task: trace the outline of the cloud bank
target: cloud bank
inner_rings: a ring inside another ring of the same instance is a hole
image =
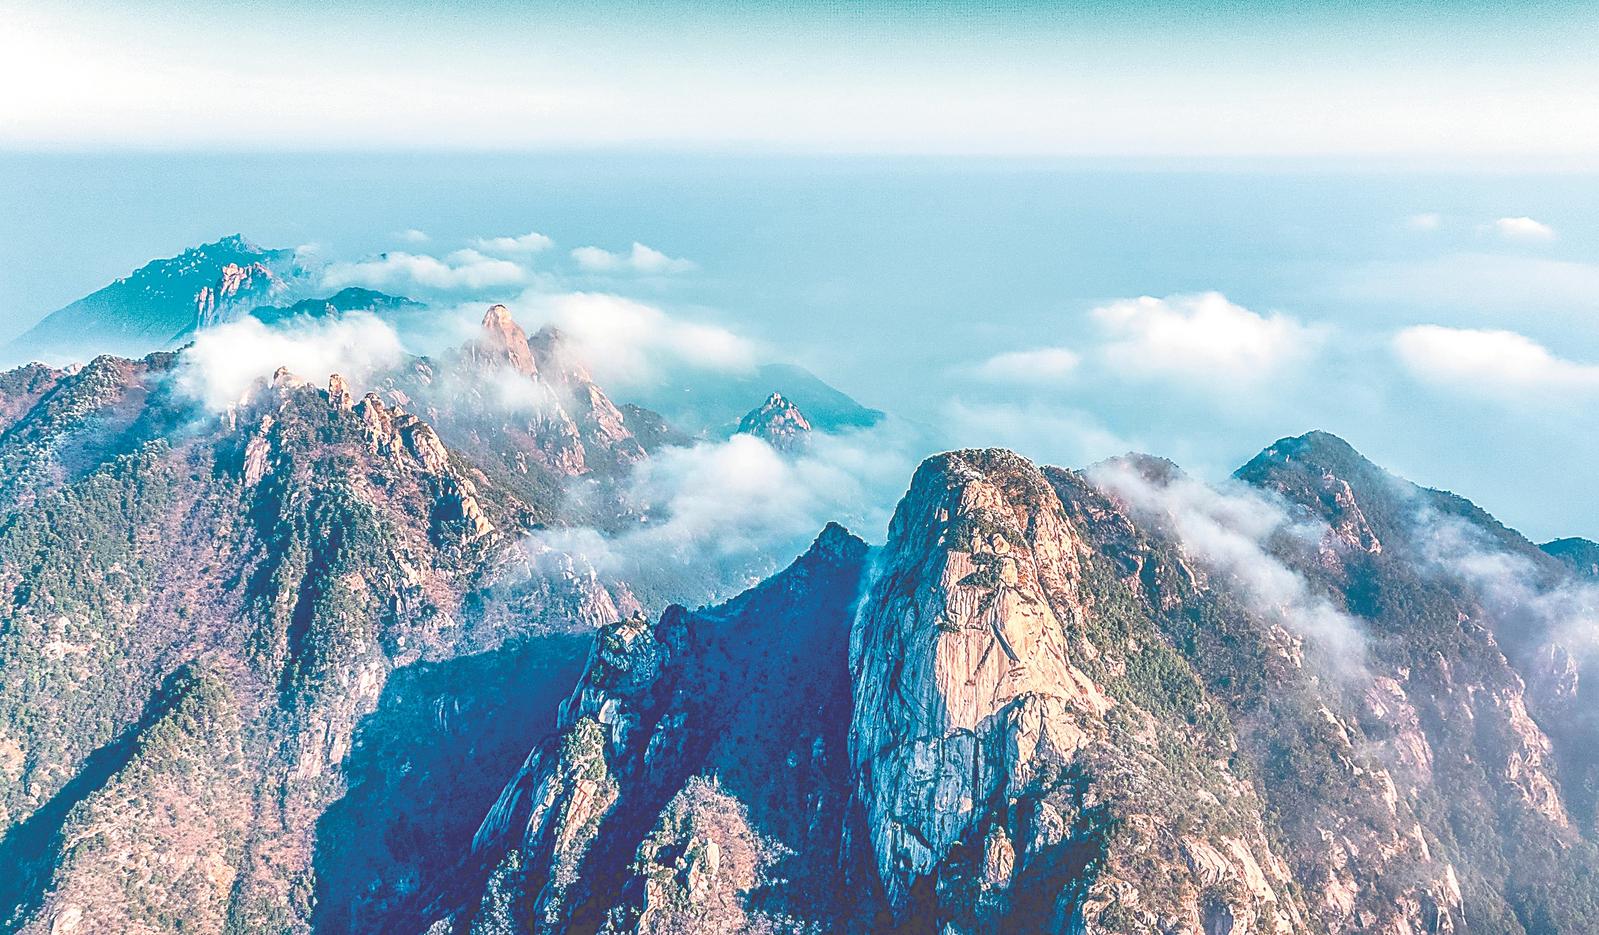
[[[399,364],[405,352],[393,327],[366,312],[354,312],[337,318],[297,319],[283,326],[269,326],[251,317],[200,331],[182,354],[174,379],[177,391],[210,411],[219,412],[242,399],[258,380],[270,379],[279,366],[308,381],[322,383],[332,372],[341,374],[358,390],[376,372]]]
[[[1323,332],[1282,314],[1262,315],[1231,302],[1218,291],[1156,298],[1150,296],[1121,300],[1094,309],[1091,313],[1106,339],[1099,354],[1120,373],[1168,376],[1190,380],[1211,381],[1221,378],[1234,383],[1261,381],[1279,372],[1285,365],[1310,355],[1323,340]]]
[[[884,425],[857,432],[813,435],[807,450],[797,456],[781,453],[761,439],[747,435],[662,451],[635,466],[623,496],[644,523],[613,536],[588,528],[541,530],[522,543],[534,567],[559,575],[566,555],[579,555],[601,573],[668,593],[673,601],[695,602],[728,596],[760,580],[801,551],[828,521],[839,521],[867,539],[881,539],[891,508],[914,464],[911,449],[894,428]]]
[[[1065,347],[1047,347],[1001,353],[988,358],[974,368],[974,375],[987,382],[1001,384],[1027,384],[1048,385],[1062,383],[1073,375],[1081,362],[1080,355]]]
[[[323,272],[322,283],[325,289],[335,290],[350,286],[362,286],[383,290],[404,291],[417,288],[442,292],[466,290],[470,291],[525,284],[531,277],[529,271],[515,262],[486,255],[472,248],[452,252],[442,259],[429,255],[398,251],[359,261],[334,263]]]

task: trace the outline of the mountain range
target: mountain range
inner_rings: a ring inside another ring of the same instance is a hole
[[[291,280],[300,274],[294,251],[261,248],[237,234],[187,250],[172,258],[156,260],[101,289],[50,314],[14,340],[6,352],[13,358],[81,360],[87,345],[100,352],[138,355],[182,343],[200,327],[227,320],[255,304],[265,305],[289,292]]]
[[[1546,933],[1599,931],[1599,723],[1590,660],[1599,610],[1595,542],[1568,538],[1537,546],[1460,496],[1399,479],[1325,432],[1276,440],[1222,483],[1203,483],[1169,461],[1136,453],[1081,469],[1041,466],[1007,449],[960,449],[927,456],[907,479],[885,535],[826,523],[801,555],[756,582],[707,555],[675,554],[672,571],[599,561],[583,544],[665,521],[636,497],[631,480],[697,443],[665,414],[612,399],[558,329],[527,331],[499,304],[463,344],[362,376],[277,371],[222,408],[185,391],[195,359],[170,345],[219,316],[253,314],[270,323],[382,306],[374,295],[255,304],[283,282],[211,247],[173,268],[153,265],[74,306],[66,321],[114,321],[131,293],[171,304],[125,332],[160,347],[60,368],[34,363],[0,375],[0,868],[0,929],[21,932],[542,932]],[[813,414],[805,391],[777,382],[748,395],[728,429],[777,460],[811,458],[842,421]],[[196,272],[195,317],[149,278],[222,260],[223,290]]]
[[[70,363],[104,353],[136,358],[155,351],[176,349],[189,341],[200,328],[250,316],[271,326],[362,311],[399,324],[432,317],[425,302],[351,285],[328,295],[315,295],[320,279],[315,262],[294,250],[263,248],[237,233],[152,263],[46,316],[0,351],[0,360]],[[823,427],[834,430],[872,426],[885,417],[792,363],[764,362],[748,371],[687,380],[671,379],[638,388],[636,402],[669,415],[674,424],[696,433],[729,434],[750,404],[779,385]]]

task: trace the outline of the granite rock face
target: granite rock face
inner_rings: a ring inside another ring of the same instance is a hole
[[[1202,750],[1227,751],[1232,738],[1210,725],[1168,724],[1157,695],[1131,691],[1119,677],[1127,644],[1097,648],[1105,606],[1103,561],[1044,473],[1008,451],[956,451],[924,462],[899,507],[857,620],[850,654],[855,698],[850,742],[857,788],[889,916],[913,931],[1289,931],[1305,924],[1307,910],[1294,895],[1286,868],[1264,834],[1259,797],[1225,763],[1161,749],[1160,734]],[[1145,787],[1136,799],[1118,792],[1122,782]]]
[[[1071,616],[1082,612],[1078,547],[1053,493],[1034,468],[1000,452],[962,452],[933,459],[921,466],[895,518],[852,642],[851,664],[856,696],[850,743],[881,875],[891,907],[905,909],[915,883],[932,872],[985,823],[995,831],[980,846],[1009,855],[1000,862],[1014,865],[1016,848],[1010,834],[991,823],[993,807],[1023,793],[1042,764],[1067,765],[1113,704],[1069,659],[1065,646]],[[1006,878],[1013,867],[995,867]]]
[[[914,476],[881,548],[870,551],[830,529],[797,565],[720,609],[625,620],[604,628],[558,732],[535,750],[478,834],[478,886],[436,905],[436,931],[880,931],[956,933],[1537,932],[1587,924],[1586,882],[1599,864],[1585,823],[1583,719],[1566,716],[1582,689],[1581,662],[1548,633],[1503,615],[1492,590],[1424,556],[1445,508],[1482,534],[1482,546],[1526,557],[1544,587],[1567,587],[1581,579],[1458,498],[1408,487],[1328,437],[1307,436],[1270,447],[1227,488],[1203,488],[1167,461],[1133,457],[1111,467],[1139,478],[1141,494],[1100,468],[1087,473],[1037,467],[1006,450],[955,451],[928,459]],[[1341,619],[1365,645],[1353,656],[1331,654],[1305,615]],[[823,614],[812,589],[854,576],[859,596]],[[812,673],[809,692],[771,689],[793,665]],[[854,550],[853,572],[816,574],[829,554]],[[1221,524],[1197,537],[1194,510]],[[1260,581],[1296,584],[1264,593]]]
[[[447,914],[444,927],[463,932],[595,930],[649,932],[690,931],[713,923],[744,932],[763,926],[840,927],[863,907],[836,900],[844,881],[842,845],[849,797],[846,741],[850,693],[845,649],[866,552],[862,541],[833,525],[792,566],[728,604],[695,612],[670,607],[656,623],[635,616],[600,629],[586,671],[562,709],[557,732],[536,748],[485,819],[473,844],[488,881]]]

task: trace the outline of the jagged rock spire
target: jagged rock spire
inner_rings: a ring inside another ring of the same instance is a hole
[[[471,349],[485,359],[507,363],[518,372],[531,376],[539,371],[525,331],[513,319],[508,308],[502,304],[496,304],[489,307],[483,319],[481,333]]]

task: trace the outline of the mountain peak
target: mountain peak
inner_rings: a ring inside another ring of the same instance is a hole
[[[848,529],[836,522],[828,522],[804,554],[811,557],[837,559],[842,558],[860,559],[867,549],[865,542],[851,533]]]
[[[136,357],[184,342],[196,328],[232,318],[236,312],[265,303],[285,290],[287,281],[302,274],[292,250],[264,249],[236,233],[210,243],[189,247],[175,256],[154,260],[97,291],[46,316],[10,345],[11,354],[80,360],[96,352],[111,352]]]
[[[210,244],[204,244],[196,249],[217,248],[223,248],[252,253],[261,253],[266,252],[258,245],[240,233],[234,233],[222,237]]]
[[[1265,459],[1279,462],[1296,461],[1309,462],[1330,467],[1334,464],[1372,464],[1346,441],[1337,435],[1320,430],[1314,430],[1298,436],[1285,437],[1276,441],[1261,452],[1251,463]]]
[[[780,393],[773,391],[763,404],[745,415],[740,422],[735,433],[752,435],[761,438],[779,450],[792,451],[805,447],[812,430],[812,424],[800,410]]]
[[[480,336],[473,347],[487,356],[509,364],[516,371],[529,376],[536,374],[538,369],[525,331],[516,323],[507,307],[501,303],[489,307],[482,320]]]
[[[1169,459],[1163,457],[1140,452],[1131,451],[1122,455],[1107,459],[1089,467],[1087,473],[1091,474],[1094,470],[1102,468],[1120,468],[1132,471],[1146,480],[1161,484],[1166,484],[1185,474],[1181,467]]]
[[[1275,488],[1282,492],[1288,477],[1301,476],[1315,480],[1318,486],[1327,478],[1337,478],[1358,489],[1365,488],[1371,493],[1382,491],[1389,497],[1403,482],[1368,459],[1342,438],[1327,432],[1316,430],[1297,436],[1281,438],[1263,450],[1234,473],[1235,478],[1256,486]]]

